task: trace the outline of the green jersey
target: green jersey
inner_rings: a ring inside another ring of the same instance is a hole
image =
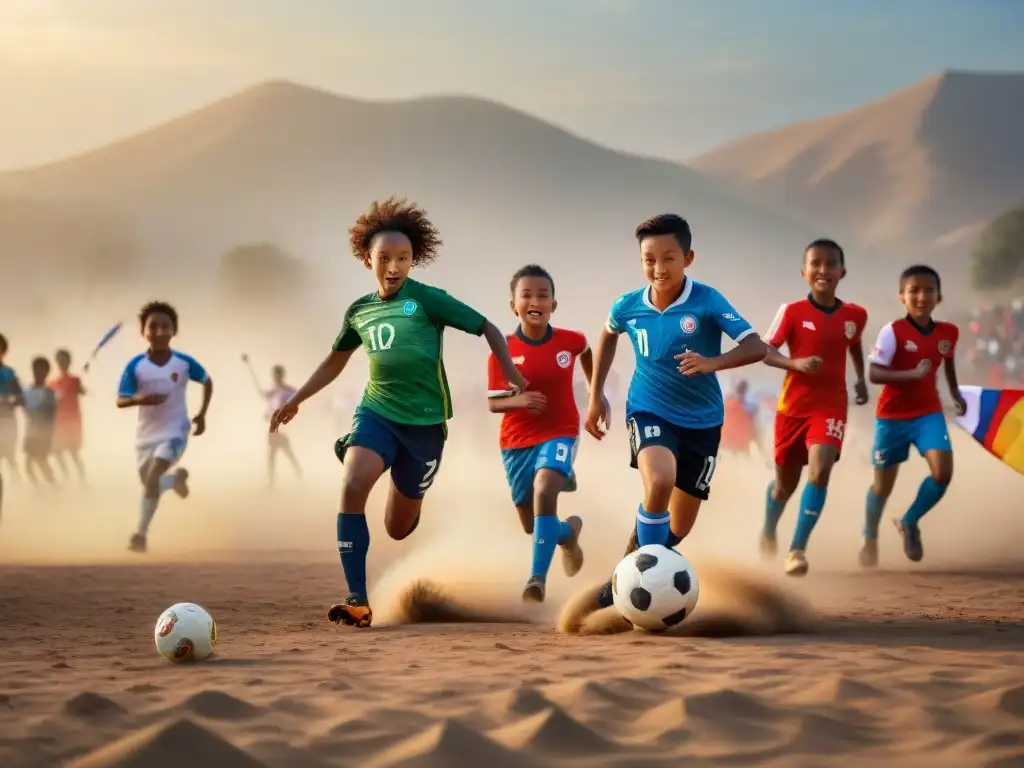
[[[335,352],[349,351],[363,345],[369,358],[369,381],[362,396],[361,405],[389,420],[406,425],[430,425],[443,423],[453,416],[450,392],[442,357],[444,327],[451,327],[480,336],[487,321],[485,317],[440,289],[407,278],[398,293],[383,299],[375,292],[359,298],[346,311],[342,328],[333,345]]]

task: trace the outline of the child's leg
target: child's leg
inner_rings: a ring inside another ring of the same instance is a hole
[[[45,481],[51,486],[55,486],[57,483],[55,475],[50,465],[48,456],[44,454],[38,460],[40,472]]]
[[[65,460],[63,450],[55,450],[53,453],[55,459],[62,476],[66,480],[70,479],[67,466]]]
[[[873,482],[867,493],[865,508],[865,524],[863,534],[866,541],[877,541],[879,524],[886,504],[896,483],[900,466],[898,464],[891,466],[875,467]]]
[[[139,520],[136,535],[144,541],[148,534],[148,530],[156,512],[159,503],[160,495],[172,485],[174,477],[166,474],[172,464],[168,458],[154,458],[148,461],[140,471],[140,475],[143,485],[143,495],[140,504]]]
[[[37,486],[37,481],[34,468],[35,459],[30,455],[26,455],[24,466],[24,471],[27,478],[33,486]]]
[[[768,484],[765,494],[765,510],[761,542],[761,549],[765,555],[774,556],[776,549],[777,526],[785,509],[785,505],[794,493],[799,483],[803,468],[803,462],[790,461],[783,464],[776,463],[774,469],[774,479]]]
[[[806,550],[810,536],[819,518],[824,506],[829,481],[832,469],[838,456],[838,449],[832,444],[819,443],[809,446],[808,455],[808,472],[807,481],[801,497],[800,510],[790,549],[801,551]]]
[[[344,476],[341,499],[341,509],[337,518],[337,539],[341,561],[350,595],[365,601],[367,596],[366,583],[366,561],[369,545],[369,534],[365,514],[366,501],[373,487],[386,468],[384,459],[373,450],[354,445],[346,451]]]
[[[75,465],[79,478],[84,483],[86,480],[86,474],[84,464],[81,458],[80,449],[76,447],[70,449],[69,453],[70,453],[72,460]]]
[[[297,477],[302,477],[302,469],[293,451],[289,441],[286,440],[281,447],[281,451],[289,461]]]
[[[644,491],[643,500],[637,512],[637,539],[640,547],[652,544],[667,545],[671,531],[671,518],[669,507],[675,484],[677,464],[676,456],[671,449],[663,445],[651,445],[641,449],[637,456],[637,464],[643,481]]]
[[[270,439],[268,442],[266,456],[267,456],[266,463],[267,479],[269,487],[273,487],[275,483],[276,467],[276,460],[277,446],[274,440],[274,435],[270,435]]]
[[[917,526],[922,518],[941,500],[950,484],[953,472],[953,456],[952,451],[934,450],[927,451],[924,455],[929,467],[929,475],[922,481],[914,501],[903,518],[904,525]]]

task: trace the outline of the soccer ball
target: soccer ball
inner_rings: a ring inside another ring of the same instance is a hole
[[[612,579],[612,589],[614,605],[621,615],[634,626],[653,631],[664,630],[681,623],[695,608],[699,593],[699,583],[694,569],[683,555],[668,547],[653,544],[644,546],[629,554],[615,568]]]
[[[217,640],[217,630],[215,621],[209,613],[199,605],[188,603],[178,603],[165,610],[157,621],[154,632],[155,643],[159,653],[171,662],[180,663],[206,660],[212,653]]]

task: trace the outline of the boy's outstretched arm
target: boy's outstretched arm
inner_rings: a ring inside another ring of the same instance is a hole
[[[716,371],[727,370],[742,367],[763,361],[769,352],[769,347],[760,337],[757,333],[751,333],[746,336],[731,350],[713,359],[716,361]]]
[[[505,337],[500,330],[491,321],[486,321],[483,327],[482,334],[487,341],[491,350],[495,357],[507,382],[520,392],[526,389],[528,384],[512,360],[510,355]]]
[[[309,399],[331,383],[338,377],[346,366],[355,349],[349,349],[340,351],[332,350],[305,382],[292,397],[289,402],[296,406]]]

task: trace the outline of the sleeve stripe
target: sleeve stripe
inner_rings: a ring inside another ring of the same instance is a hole
[[[514,390],[506,389],[501,390],[488,390],[487,395],[488,399],[502,398],[511,396],[515,394]]]
[[[617,335],[622,332],[612,326],[610,321],[606,323],[605,329],[609,332]]]
[[[775,337],[779,331],[785,318],[788,305],[784,303],[780,307],[769,328],[766,335],[766,340],[773,346],[779,346],[774,343]]]
[[[735,339],[735,341],[737,344],[741,342],[746,338],[753,334],[756,334],[756,330],[752,328],[748,328],[747,330],[739,334]]]

